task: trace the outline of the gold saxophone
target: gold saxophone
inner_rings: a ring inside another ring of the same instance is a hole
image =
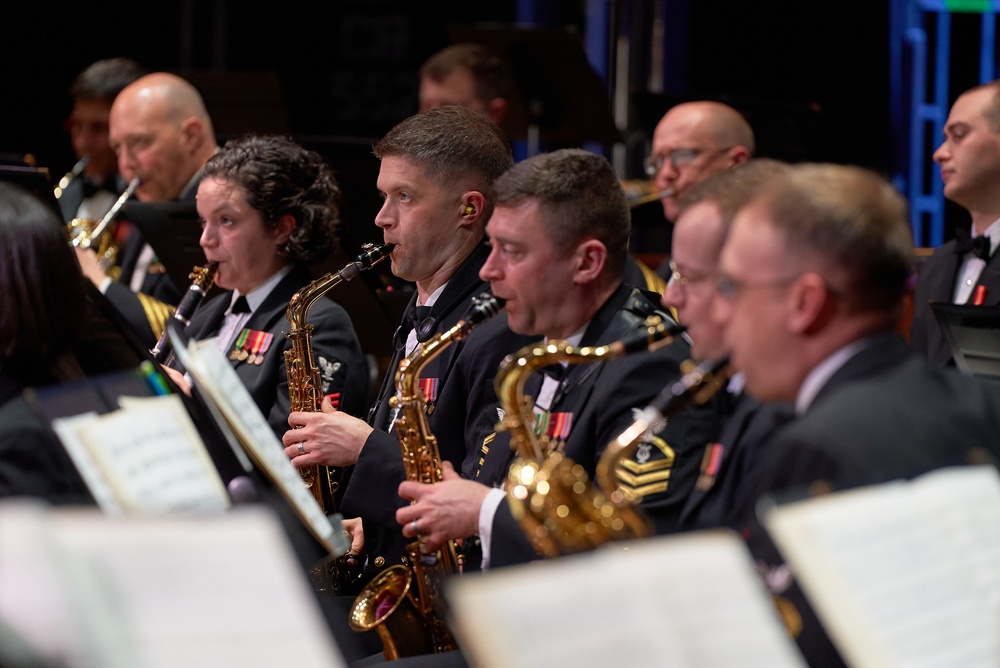
[[[650,535],[649,522],[629,505],[617,505],[591,486],[585,469],[559,450],[550,451],[544,437],[538,438],[534,431],[533,399],[524,396],[524,386],[529,375],[536,369],[562,362],[585,363],[605,360],[644,350],[652,351],[671,343],[684,328],[655,314],[647,318],[641,331],[628,338],[606,345],[577,347],[561,342],[540,343],[525,348],[504,360],[495,380],[495,388],[505,414],[498,428],[508,430],[517,458],[508,469],[507,494],[512,513],[537,551],[547,557],[579,552],[611,540],[620,540]]]
[[[363,270],[369,269],[389,255],[394,247],[393,243],[376,247],[371,243],[362,244],[362,253],[338,272],[331,272],[298,291],[292,297],[285,313],[291,329],[285,334],[292,344],[290,349],[284,352],[291,411],[320,412],[323,397],[321,372],[316,365],[311,342],[314,326],[305,322],[311,305],[342,281],[351,280]],[[342,469],[315,465],[299,467],[300,476],[322,509],[328,514],[335,512],[334,498],[342,479]]]
[[[376,630],[382,640],[385,660],[421,654],[454,650],[458,645],[440,613],[440,583],[449,575],[459,573],[459,561],[455,544],[450,541],[436,553],[425,553],[421,547],[422,537],[406,546],[410,566],[396,565],[382,571],[359,594],[350,612],[350,626],[357,631]],[[400,409],[395,424],[407,480],[436,485],[442,480],[441,462],[436,438],[430,431],[424,409],[426,398],[418,385],[419,375],[423,368],[453,342],[467,338],[474,327],[496,314],[502,307],[504,301],[486,292],[473,299],[473,306],[460,322],[422,344],[406,359],[401,362],[396,375],[397,396],[390,399],[390,406]]]
[[[637,500],[632,489],[620,486],[619,479],[620,462],[634,454],[652,427],[665,418],[672,417],[691,405],[703,405],[728,382],[731,375],[728,356],[718,360],[707,360],[688,371],[679,379],[665,388],[632,424],[607,445],[598,462],[595,473],[595,480],[605,496],[617,507],[632,506]]]

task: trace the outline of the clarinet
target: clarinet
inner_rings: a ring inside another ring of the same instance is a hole
[[[189,325],[191,317],[213,285],[218,263],[212,262],[202,266],[195,266],[189,277],[193,282],[178,306],[173,317],[185,327]],[[169,340],[168,328],[165,328],[156,345],[149,351],[157,363],[165,363],[173,350]]]

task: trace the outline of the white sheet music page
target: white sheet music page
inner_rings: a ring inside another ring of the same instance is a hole
[[[650,539],[609,547],[596,552],[451,580],[447,595],[453,611],[453,623],[466,651],[483,666],[624,666],[729,668],[734,665],[767,668],[798,668],[805,665],[780,620],[756,573],[743,541],[729,532],[705,532],[691,535]]]
[[[98,419],[99,415],[95,411],[74,416],[53,419],[51,425],[91,494],[101,509],[106,513],[113,516],[120,516],[124,512],[116,499],[115,494],[104,474],[92,457],[88,448],[78,434],[78,428],[84,424]]]
[[[1000,611],[996,605],[1000,539],[1000,480],[994,467],[966,467],[933,472],[910,482],[900,481],[842,492],[773,508],[764,514],[764,522],[840,651],[851,666],[994,667],[1000,664]]]
[[[80,424],[74,430],[113,491],[120,506],[128,513],[156,514],[170,512],[220,512],[230,507],[229,497],[200,437],[177,394],[144,398],[122,398],[121,409]]]
[[[245,506],[214,516],[169,516],[139,519],[111,519],[91,510],[53,510],[34,537],[22,529],[19,536],[33,538],[16,546],[22,560],[0,559],[0,583],[23,578],[21,604],[0,610],[21,629],[30,626],[22,618],[33,617],[36,631],[27,637],[46,648],[56,645],[71,667],[134,668],[293,666],[297,668],[335,668],[345,665],[277,519],[264,506]],[[38,599],[32,588],[47,583],[61,595]],[[0,504],[0,536],[9,516]],[[15,550],[12,546],[3,545],[0,556]],[[5,604],[9,588],[0,593]]]
[[[84,623],[74,614],[71,594],[51,530],[51,514],[47,505],[41,501],[25,499],[0,500],[0,620],[12,629],[43,658],[57,666],[98,666],[99,653],[92,653],[88,648]],[[103,662],[111,668],[123,665]]]
[[[256,463],[270,477],[319,541],[335,556],[345,553],[350,546],[339,529],[340,523],[328,518],[302,482],[297,470],[283,452],[283,447],[229,362],[211,340],[190,342],[186,347],[179,339],[174,339],[174,352],[191,374],[206,400],[216,406]]]

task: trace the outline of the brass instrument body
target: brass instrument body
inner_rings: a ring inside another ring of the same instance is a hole
[[[189,276],[192,282],[174,313],[173,317],[186,327],[190,324],[190,319],[213,286],[215,274],[218,267],[218,262],[212,262],[202,266],[195,266]],[[159,339],[150,352],[156,362],[165,364],[170,356],[171,348],[168,330],[165,328]]]
[[[315,327],[305,321],[313,304],[335,286],[346,280],[351,280],[362,271],[370,268],[387,257],[395,246],[390,243],[377,247],[372,244],[364,244],[360,255],[338,272],[331,272],[298,291],[292,296],[285,314],[291,330],[285,334],[292,346],[284,352],[291,411],[310,412],[320,412],[323,397],[321,372],[316,364],[312,346],[312,333]],[[313,496],[327,514],[335,511],[334,499],[342,478],[342,469],[316,465],[299,467],[300,475]]]
[[[672,187],[663,190],[659,190],[655,182],[651,180],[624,180],[621,183],[626,196],[626,200],[630,208],[634,208],[651,202],[663,200],[674,195],[675,191]]]
[[[438,609],[441,599],[440,584],[447,576],[460,572],[460,562],[454,541],[449,541],[435,553],[422,550],[422,536],[406,546],[410,566],[396,565],[382,571],[359,594],[350,613],[350,626],[357,631],[376,630],[383,643],[385,659],[389,660],[430,652],[444,652],[457,649],[457,643]],[[467,338],[475,326],[496,314],[502,306],[502,300],[485,293],[473,299],[472,312],[448,330],[424,342],[402,361],[396,374],[397,396],[390,398],[390,405],[399,410],[394,423],[401,448],[406,479],[431,485],[442,482],[443,474],[437,439],[430,431],[425,411],[426,398],[419,387],[419,375],[423,368],[454,342]]]
[[[98,221],[84,218],[74,218],[67,225],[71,242],[75,246],[92,249],[97,253],[98,265],[104,273],[109,273],[116,266],[119,250],[119,246],[114,238],[113,231],[108,229],[98,236],[93,233]]]
[[[140,184],[140,177],[134,177],[126,189],[100,221],[96,222],[88,219],[72,219],[68,225],[71,245],[84,249],[92,249],[97,253],[99,266],[105,273],[109,273],[116,263],[119,250],[118,245],[114,238],[112,223],[121,209],[132,195]]]
[[[595,481],[606,496],[617,506],[632,505],[636,500],[632,491],[618,484],[616,475],[620,462],[634,454],[652,426],[663,419],[671,417],[692,404],[701,405],[708,401],[714,394],[725,386],[731,376],[728,357],[717,360],[708,360],[696,366],[663,390],[657,398],[646,407],[638,419],[606,446],[598,462],[595,473]]]
[[[588,363],[608,360],[641,350],[652,351],[669,344],[684,328],[654,315],[647,319],[638,335],[606,345],[575,347],[563,342],[549,342],[527,347],[504,360],[495,381],[495,389],[506,414],[498,428],[507,430],[511,437],[511,446],[518,456],[508,469],[507,490],[512,513],[537,551],[548,558],[578,552],[611,540],[621,540],[649,535],[652,529],[648,521],[629,506],[616,504],[591,486],[585,468],[560,451],[549,451],[548,444],[534,434],[532,399],[524,396],[524,386],[529,375],[537,369],[559,363]]]

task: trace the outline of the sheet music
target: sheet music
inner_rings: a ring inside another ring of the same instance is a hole
[[[485,666],[537,666],[547,668],[558,665],[648,666],[720,668],[737,665],[763,668],[802,667],[804,662],[778,619],[777,614],[756,573],[743,541],[729,532],[706,532],[688,535],[650,539],[617,545],[592,553],[500,570],[478,577],[465,577],[449,581],[448,598],[454,612],[454,626],[468,654]]]
[[[1,605],[0,616],[50,657],[61,657],[67,666],[111,668],[198,666],[245,668],[253,666],[295,666],[299,668],[334,668],[345,665],[277,519],[264,506],[244,506],[218,516],[176,516],[137,520],[110,520],[91,510],[58,510],[0,504],[0,583],[20,586],[0,589],[0,605],[17,598],[16,605]]]
[[[51,420],[51,425],[98,506],[106,513],[112,516],[122,516],[124,512],[115,497],[114,492],[104,475],[91,456],[87,447],[78,435],[77,430],[80,426],[99,417],[96,412],[87,412],[79,415]]]
[[[230,504],[227,492],[179,396],[166,395],[146,398],[123,398],[121,409],[78,424],[74,430],[114,493],[121,507],[128,513],[205,512],[223,512]]]
[[[223,354],[214,346],[211,340],[190,342],[187,346],[177,337],[173,337],[174,352],[192,375],[207,401],[219,410],[251,456],[275,483],[318,540],[335,556],[346,553],[350,546],[341,528],[339,515],[328,518],[302,482],[298,472],[283,452],[283,447],[250,395]]]
[[[804,590],[845,659],[855,666],[996,666],[1000,661],[1000,609],[995,604],[1000,563],[997,514],[1000,510],[1000,480],[994,467],[969,467],[932,473],[911,483],[901,481],[858,489],[780,506],[764,514],[765,524],[796,574]]]
[[[0,502],[0,619],[41,655],[54,665],[74,667],[96,665],[97,657],[87,649],[83,624],[72,613],[71,601],[50,529],[50,514],[43,502],[26,499],[9,499]],[[111,663],[108,668],[118,668]]]

